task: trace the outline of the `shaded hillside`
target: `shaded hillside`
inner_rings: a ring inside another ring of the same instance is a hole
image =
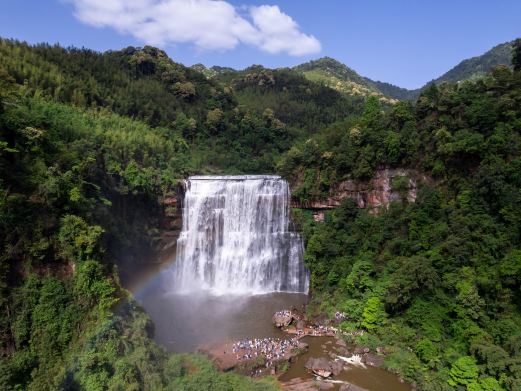
[[[348,96],[321,84],[310,81],[298,73],[286,68],[274,69],[268,69],[261,66],[253,66],[235,74],[230,84],[239,103],[264,115],[268,115],[272,112],[276,118],[286,124],[289,131],[297,136],[306,136],[316,133],[325,126],[348,116],[362,113],[363,99],[358,96]]]
[[[414,101],[418,98],[419,94],[419,89],[411,90],[394,85],[389,83],[378,81],[374,81],[370,79],[367,79],[369,83],[373,84],[382,94],[398,100],[409,101]]]
[[[137,48],[129,47],[120,51],[110,51],[101,53],[86,49],[65,48],[55,45],[28,45],[22,42],[0,40],[0,64],[14,79],[18,84],[25,84],[29,91],[39,90],[42,94],[59,102],[73,104],[80,107],[103,107],[121,115],[142,119],[153,126],[169,125],[180,111],[200,122],[205,119],[209,101],[213,99],[213,106],[225,109],[232,107],[230,100],[219,86],[199,73],[173,61],[161,50],[151,47]]]
[[[264,115],[270,112],[285,125],[289,132],[297,137],[304,137],[315,133],[325,126],[347,116],[361,113],[364,99],[362,95],[348,96],[337,89],[308,78],[290,68],[280,68],[274,69],[266,68],[260,65],[253,65],[243,70],[235,70],[231,68],[215,66],[208,68],[201,64],[195,64],[191,68],[197,70],[216,82],[230,89],[240,106]]]

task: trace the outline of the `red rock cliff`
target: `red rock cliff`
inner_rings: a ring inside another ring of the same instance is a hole
[[[320,210],[331,209],[340,205],[342,201],[349,198],[354,199],[360,208],[366,208],[376,213],[381,207],[387,208],[392,201],[401,201],[404,197],[410,202],[415,202],[419,183],[429,183],[433,180],[416,170],[406,169],[394,169],[384,168],[378,170],[373,178],[367,181],[345,180],[330,189],[329,194],[326,198],[311,200],[304,202],[293,200],[292,206],[298,208]],[[400,188],[393,188],[392,184],[396,182],[394,178],[403,178]]]

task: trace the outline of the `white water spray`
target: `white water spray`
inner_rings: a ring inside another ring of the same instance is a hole
[[[178,254],[172,270],[174,291],[179,292],[192,292],[206,290],[219,294],[237,293],[242,294],[251,294],[281,291],[307,293],[309,284],[309,275],[303,263],[303,242],[299,234],[291,230],[289,210],[290,194],[288,183],[277,176],[192,176],[186,182],[186,190],[183,206],[183,226],[178,242]]]

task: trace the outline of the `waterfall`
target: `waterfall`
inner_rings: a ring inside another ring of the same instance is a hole
[[[290,193],[288,183],[277,176],[249,176],[192,176],[185,182],[186,190],[183,205],[183,218],[182,231],[177,243],[178,253],[172,269],[173,287],[176,292],[189,292],[207,290],[220,294],[232,293],[247,294],[274,292],[279,291],[308,293],[309,275],[303,263],[303,242],[301,236],[290,228]]]

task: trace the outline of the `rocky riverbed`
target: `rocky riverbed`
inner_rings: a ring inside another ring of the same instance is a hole
[[[386,353],[383,347],[373,351],[366,347],[350,345],[346,343],[341,332],[331,324],[307,319],[303,312],[294,309],[277,311],[272,318],[273,326],[284,332],[287,338],[260,338],[233,340],[206,346],[202,350],[213,360],[217,367],[224,371],[233,370],[237,372],[255,377],[269,375],[277,376],[283,389],[293,391],[330,390],[343,391],[411,391],[412,387],[391,373],[381,369]]]
[[[287,371],[279,375],[279,380],[284,390],[299,391],[317,390],[356,391],[411,391],[412,387],[401,380],[395,375],[377,366],[376,362],[367,359],[374,353],[364,353],[354,354],[354,349],[345,347],[345,343],[341,338],[321,336],[306,336],[300,339],[308,345],[308,349],[293,360]]]

